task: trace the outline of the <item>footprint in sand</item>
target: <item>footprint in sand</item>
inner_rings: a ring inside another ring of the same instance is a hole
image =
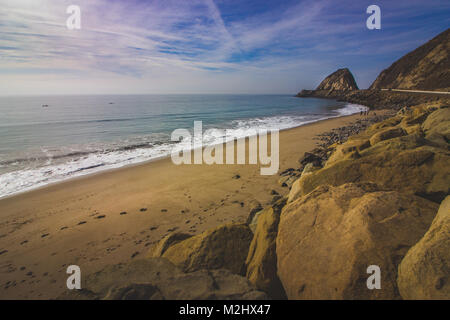
[[[131,255],[131,258],[137,257],[136,256],[140,253],[138,251],[134,253]]]
[[[8,250],[2,250],[4,251],[0,251],[0,255],[4,254],[8,252]]]
[[[106,215],[100,215],[94,218],[98,219],[102,219],[106,217]]]
[[[161,212],[167,212],[167,209],[161,209]]]
[[[62,227],[61,226],[60,230],[64,230],[69,228],[66,226]]]
[[[120,215],[126,215],[128,213],[125,211],[121,212],[120,211]]]
[[[28,243],[28,240],[25,240],[21,242],[20,245],[22,245]]]
[[[147,208],[142,208],[141,207],[140,212],[144,212],[147,211]]]
[[[78,225],[82,225],[88,223],[86,221],[82,221],[78,223]]]
[[[153,226],[148,229],[151,231],[156,230],[158,227],[157,226]]]
[[[44,234],[43,235],[42,233],[41,238],[44,238],[48,236],[50,234],[48,233]]]

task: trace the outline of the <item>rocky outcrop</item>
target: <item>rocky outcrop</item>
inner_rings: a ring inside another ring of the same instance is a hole
[[[437,94],[388,91],[383,91],[379,89],[400,89],[434,91],[450,91],[450,73],[449,50],[448,46],[450,34],[450,29],[448,29],[424,45],[404,56],[380,74],[368,90],[357,90],[356,84],[351,86],[353,76],[346,76],[342,77],[329,75],[316,90],[302,90],[296,97],[307,97],[328,98],[367,106],[371,109],[389,109],[398,110],[406,106],[412,106],[424,103],[432,103],[440,101],[445,104],[450,104],[450,97],[446,95],[437,95]],[[340,74],[347,73],[341,70]],[[341,81],[347,85],[341,85]]]
[[[246,276],[252,284],[253,284],[259,289],[270,294],[270,297],[274,299],[282,299],[286,298],[283,288],[277,274],[276,239],[278,231],[278,227],[281,211],[286,202],[286,198],[280,200],[270,207],[263,210],[257,217],[255,224],[256,226],[253,239],[250,245],[246,262]]]
[[[60,296],[59,299],[94,299],[117,300],[181,300],[241,299],[258,300],[267,298],[266,294],[255,289],[244,277],[234,274],[227,270],[201,270],[191,273],[185,273],[164,258],[152,258],[143,260],[137,260],[127,264],[120,264],[108,266],[96,273],[87,276],[83,281],[83,290],[69,291]]]
[[[262,205],[258,202],[258,201],[254,200],[250,202],[250,212],[248,217],[247,218],[246,224],[249,225],[253,233],[255,231],[256,223],[254,223],[255,217],[255,216],[259,214],[263,209]]]
[[[375,182],[385,190],[392,190],[419,195],[436,202],[441,202],[449,192],[450,168],[450,155],[448,151],[448,144],[439,144],[429,138],[438,135],[445,141],[450,121],[446,120],[448,113],[445,106],[424,107],[412,108],[408,112],[374,125],[364,132],[353,137],[343,144],[336,147],[335,151],[326,163],[324,167],[300,178],[295,181],[289,194],[289,202],[312,191],[318,186],[327,184],[337,186],[351,182]],[[429,128],[433,119],[440,119],[439,125]],[[416,130],[408,130],[417,125]],[[367,143],[368,139],[370,143],[370,148]],[[430,123],[426,124],[429,118]]]
[[[147,256],[147,257],[151,258],[152,257],[161,257],[168,248],[182,241],[191,237],[193,236],[190,234],[179,232],[175,232],[166,236],[162,239],[152,248],[148,251]]]
[[[166,258],[186,272],[191,272],[203,269],[227,269],[234,273],[239,274],[243,273],[243,268],[253,236],[253,234],[247,224],[228,224],[213,229],[174,244],[168,247],[161,256]]]
[[[328,96],[342,95],[346,92],[359,89],[354,78],[352,74],[348,68],[342,68],[344,69],[339,69],[324,79],[315,90],[304,90],[297,95],[300,97],[306,97],[319,95],[327,97]]]
[[[450,50],[449,46],[450,40],[450,29],[448,29],[423,45],[398,60],[380,74],[369,89],[405,89],[428,90],[439,90],[450,91],[450,61],[449,54]]]
[[[406,106],[409,107],[424,103],[435,103],[440,101],[445,104],[449,104],[450,98],[446,95],[441,95],[425,93],[400,92],[392,91],[365,90],[359,90],[355,91],[351,91],[343,94],[336,94],[328,97],[320,96],[315,97],[331,98],[352,103],[365,105],[371,108],[369,109],[385,109],[398,110]]]
[[[439,210],[429,229],[422,239],[410,249],[401,263],[398,270],[398,285],[401,296],[405,299],[443,299],[445,300],[450,298],[450,196],[447,196],[440,206]]]
[[[348,68],[342,68],[344,69],[339,69],[330,75],[325,78],[315,90],[324,90],[341,91],[358,90],[358,87],[354,78],[352,74]]]
[[[424,133],[426,139],[435,143],[436,143],[444,148],[447,147],[450,141],[450,108],[441,108],[428,116],[421,126],[421,129]]]
[[[311,192],[292,201],[283,209],[279,225],[276,247],[278,268],[278,274],[289,299],[400,299],[397,288],[397,267],[409,248],[421,238],[428,228],[437,210],[437,204],[417,196],[404,194],[394,191],[381,191],[374,183],[359,184],[349,183],[337,187],[322,185]],[[367,267],[371,265],[378,265],[381,269],[382,290],[368,290],[366,283],[368,276]]]
[[[405,135],[405,131],[401,128],[396,128],[393,127],[382,130],[374,134],[370,139],[370,145],[374,145],[382,141],[387,140]]]

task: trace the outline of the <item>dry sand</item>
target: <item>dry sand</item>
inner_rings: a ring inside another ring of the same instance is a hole
[[[126,167],[70,180],[0,200],[0,299],[41,299],[54,298],[66,289],[67,265],[80,265],[82,276],[100,270],[104,265],[124,262],[144,257],[150,245],[174,230],[196,234],[226,222],[244,222],[248,215],[251,200],[257,200],[264,206],[272,200],[271,190],[275,190],[284,196],[289,191],[277,183],[280,175],[262,176],[258,165],[174,165],[170,158],[162,160]],[[280,132],[280,172],[291,167],[298,167],[297,161],[304,152],[312,150],[318,141],[316,135],[347,124],[358,119],[359,115],[326,120]],[[239,175],[239,180],[232,177]]]

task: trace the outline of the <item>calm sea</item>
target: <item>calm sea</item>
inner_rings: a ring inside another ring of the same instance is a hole
[[[0,97],[0,198],[9,195],[73,177],[165,156],[169,154],[174,145],[170,140],[171,132],[179,127],[192,130],[194,121],[203,121],[203,131],[210,128],[225,129],[233,129],[238,136],[247,136],[246,132],[252,128],[276,129],[286,129],[322,119],[357,113],[365,107],[329,100],[308,98],[304,99],[286,95],[112,95],[108,96],[93,95],[89,96],[54,96]],[[214,144],[221,137],[220,132],[213,132],[204,137],[206,144]]]

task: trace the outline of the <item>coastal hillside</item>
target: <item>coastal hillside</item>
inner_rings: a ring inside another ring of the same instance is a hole
[[[413,51],[407,54],[395,62],[388,68],[382,71],[377,78],[369,88],[373,90],[380,89],[399,89],[432,90],[450,91],[450,60],[449,56],[450,48],[450,29],[448,29]]]
[[[372,109],[388,109],[399,110],[406,106],[412,106],[424,103],[434,103],[440,100],[446,104],[450,103],[450,99],[448,95],[418,92],[400,92],[381,89],[399,89],[433,91],[450,91],[450,62],[449,58],[450,28],[443,32],[422,46],[409,53],[394,63],[387,69],[381,72],[369,89],[359,91],[356,84],[343,86],[342,83],[351,84],[353,77],[349,69],[340,69],[328,77],[314,90],[301,90],[296,97],[305,98],[311,97],[335,99],[341,101],[365,105]]]

